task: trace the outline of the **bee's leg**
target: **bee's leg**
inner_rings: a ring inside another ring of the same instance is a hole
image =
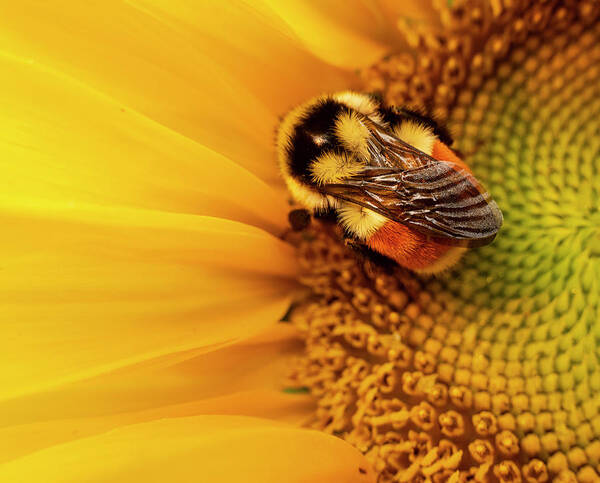
[[[311,217],[309,211],[305,209],[293,209],[288,214],[288,220],[290,224],[291,229],[297,232],[302,231],[310,225],[311,221]]]
[[[288,214],[288,220],[293,231],[302,231],[311,225],[311,211],[302,208],[291,210]],[[337,212],[332,208],[329,209],[312,213],[312,217],[321,221],[333,223],[337,222]]]
[[[345,237],[345,244],[352,249],[356,257],[362,262],[364,271],[367,265],[370,264],[383,270],[387,274],[392,274],[398,266],[397,262],[392,259],[381,254],[373,250],[367,246],[349,237]]]

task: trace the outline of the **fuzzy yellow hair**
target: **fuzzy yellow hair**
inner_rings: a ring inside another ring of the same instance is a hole
[[[351,203],[342,202],[338,208],[338,213],[340,221],[345,228],[356,236],[361,240],[365,241],[371,236],[388,221],[385,217],[373,211],[358,205]]]
[[[452,247],[437,260],[429,266],[419,269],[414,269],[415,272],[425,275],[438,275],[457,264],[467,250],[467,248],[461,247]]]
[[[355,154],[360,159],[365,160],[369,157],[367,141],[370,135],[370,131],[360,119],[355,112],[341,114],[335,124],[335,132],[338,138],[346,149]]]
[[[332,95],[333,99],[338,101],[354,109],[360,113],[370,118],[374,121],[379,123],[383,122],[381,117],[377,111],[379,105],[374,99],[367,95],[351,91],[345,91]]]
[[[278,130],[277,137],[277,144],[280,169],[283,175],[284,180],[294,200],[304,207],[316,211],[323,211],[336,206],[337,202],[334,198],[320,194],[304,185],[293,177],[287,162],[286,148],[290,140],[291,134],[300,117],[312,106],[322,101],[325,96],[319,96],[297,107],[288,113],[283,120]]]
[[[343,154],[337,154],[328,152],[316,159],[312,166],[312,174],[314,181],[318,184],[337,183],[358,173],[362,170],[363,166],[355,157],[350,157]]]
[[[400,139],[423,152],[431,156],[433,151],[434,144],[437,138],[431,127],[422,124],[414,121],[404,121],[393,128],[394,134]]]

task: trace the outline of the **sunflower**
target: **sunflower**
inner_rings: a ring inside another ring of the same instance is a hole
[[[2,210],[3,215],[1,417],[1,481],[469,481],[597,481],[600,470],[600,373],[597,366],[599,254],[600,32],[597,1],[547,2],[470,1],[438,2],[421,7],[403,2],[329,2],[303,1],[141,2],[20,2],[2,9]],[[490,190],[506,215],[505,227],[493,245],[470,252],[456,269],[437,278],[421,278],[402,270],[391,275],[350,255],[333,231],[317,223],[300,236],[283,236],[289,206],[277,172],[273,136],[280,115],[312,95],[349,88],[382,92],[389,103],[427,108],[447,122],[472,169]]]

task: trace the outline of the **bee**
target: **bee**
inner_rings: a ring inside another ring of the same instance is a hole
[[[454,265],[468,248],[489,244],[495,237],[503,221],[501,211],[490,195],[475,178],[468,167],[450,148],[452,140],[447,130],[428,117],[407,109],[387,106],[371,95],[348,91],[329,95],[318,96],[294,109],[285,116],[278,129],[277,144],[280,170],[293,199],[312,214],[334,213],[344,230],[344,236],[349,244],[372,253],[382,255],[413,271],[428,274],[437,273]]]

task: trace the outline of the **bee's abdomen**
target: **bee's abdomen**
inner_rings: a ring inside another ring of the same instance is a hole
[[[311,163],[319,157],[329,152],[341,153],[344,149],[334,134],[333,129],[336,121],[341,114],[349,111],[348,107],[330,98],[324,98],[311,107],[299,120],[290,136],[290,140],[286,148],[290,175],[296,177],[300,182],[311,184]]]
[[[400,265],[414,271],[424,273],[437,273],[451,266],[458,261],[465,249],[460,247],[454,247],[437,243],[406,226],[394,221],[388,221],[369,238],[366,243],[368,247],[394,260]]]

